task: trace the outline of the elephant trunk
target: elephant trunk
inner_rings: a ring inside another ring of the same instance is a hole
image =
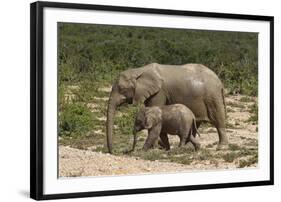
[[[107,145],[109,153],[112,153],[112,137],[114,121],[114,117],[116,109],[118,106],[125,102],[125,97],[118,92],[116,87],[115,84],[112,88],[112,89],[108,103],[107,114],[106,130],[107,138]]]
[[[134,127],[133,134],[134,135],[133,144],[132,151],[134,151],[137,141],[137,131]]]

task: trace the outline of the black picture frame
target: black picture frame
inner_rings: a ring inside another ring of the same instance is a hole
[[[188,11],[178,10],[155,9],[143,8],[95,5],[68,3],[46,2],[35,2],[30,5],[30,49],[31,47],[30,58],[31,65],[30,74],[30,158],[30,197],[37,200],[54,199],[101,196],[131,194],[180,191],[206,189],[210,189],[234,187],[242,187],[251,186],[270,185],[274,185],[274,85],[274,21],[274,17],[270,16],[246,15],[222,13]],[[233,183],[211,184],[185,186],[161,187],[137,189],[121,190],[86,192],[44,195],[43,190],[43,127],[44,129],[43,120],[43,40],[44,42],[43,33],[43,9],[47,7],[52,8],[71,9],[90,10],[113,11],[117,11],[135,13],[162,14],[167,15],[205,17],[215,18],[234,19],[261,21],[266,21],[270,23],[270,90],[270,120],[268,120],[270,124],[270,180],[262,181],[256,181]]]

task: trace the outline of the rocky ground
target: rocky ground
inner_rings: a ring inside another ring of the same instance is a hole
[[[155,149],[149,153],[145,153],[136,151],[130,155],[114,155],[108,154],[103,151],[97,151],[98,145],[89,145],[85,143],[82,147],[75,144],[64,143],[59,145],[59,176],[64,177],[89,176],[134,174],[147,173],[176,172],[194,170],[223,169],[232,169],[248,167],[256,167],[258,163],[258,132],[257,119],[254,106],[257,106],[257,98],[240,95],[230,95],[226,97],[227,111],[227,132],[230,144],[229,148],[222,150],[217,150],[218,135],[214,127],[208,124],[203,125],[200,129],[201,137],[197,137],[202,145],[202,149],[196,153],[189,144],[183,149],[176,148],[179,142],[178,137],[173,136],[169,137],[172,146],[171,151],[167,152],[159,149]],[[105,135],[103,129],[98,129],[94,131],[96,135],[100,135],[100,137],[105,139]],[[87,104],[93,112],[98,110],[99,105],[94,103]],[[106,102],[107,97],[99,97],[97,100]],[[99,121],[105,121],[105,117],[99,117]],[[105,88],[101,91],[110,91],[110,88]],[[145,132],[142,137],[145,138]]]

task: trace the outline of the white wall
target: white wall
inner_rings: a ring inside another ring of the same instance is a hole
[[[30,0],[15,0],[11,1],[2,1],[0,8],[0,56],[0,89],[1,94],[0,105],[0,193],[0,201],[23,201],[28,200],[29,184],[29,6]],[[149,7],[188,10],[218,12],[264,15],[275,15],[275,103],[281,102],[280,89],[278,94],[278,88],[281,84],[281,79],[279,79],[281,62],[278,56],[281,52],[280,46],[281,26],[281,17],[280,8],[278,1],[264,0],[247,1],[245,0],[194,0],[196,1],[178,0],[167,1],[161,0],[135,0],[131,1],[125,0],[83,0],[85,1],[72,0],[72,2],[142,7]],[[185,200],[194,201],[226,201],[230,202],[235,201],[270,201],[275,199],[281,195],[280,179],[280,148],[275,148],[275,186],[224,189],[154,194],[123,196],[106,197],[81,199],[70,199],[80,201],[128,201],[173,201],[177,200],[181,201]],[[275,104],[275,146],[280,146],[281,139],[280,137],[281,125],[279,122],[281,119],[281,107]]]

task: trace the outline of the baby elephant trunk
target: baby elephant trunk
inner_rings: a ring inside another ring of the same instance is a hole
[[[133,146],[131,151],[134,151],[137,141],[137,132],[138,132],[136,128],[134,128],[133,133],[133,137],[134,135],[133,140]]]

